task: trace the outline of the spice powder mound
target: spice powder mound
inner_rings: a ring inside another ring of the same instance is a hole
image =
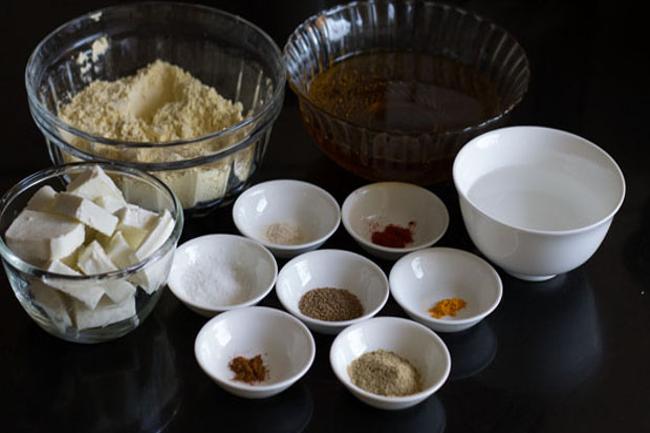
[[[410,221],[407,227],[403,227],[395,224],[389,224],[381,230],[376,229],[374,226],[371,226],[371,240],[374,244],[386,247],[395,248],[403,248],[414,241],[413,235],[416,225],[416,221]]]
[[[408,360],[393,352],[382,350],[376,350],[371,352],[365,353],[353,361],[348,367],[348,373],[353,383],[363,389],[378,395],[391,396],[404,396],[414,394],[422,390],[420,373]]]
[[[234,380],[251,384],[255,382],[260,382],[266,379],[268,375],[268,370],[264,363],[260,354],[259,354],[250,359],[242,356],[238,356],[232,359],[229,364],[229,367],[235,374]]]
[[[267,240],[273,243],[287,245],[297,245],[306,242],[306,238],[300,228],[292,224],[286,223],[273,223],[268,226],[265,233]]]
[[[455,317],[458,311],[466,307],[467,302],[461,298],[453,297],[455,298],[449,298],[443,299],[438,302],[432,307],[428,311],[431,317],[438,319],[442,318],[446,316],[450,316]]]
[[[363,315],[364,311],[363,307],[357,296],[345,289],[331,288],[327,287],[325,288],[318,288],[310,290],[301,297],[299,303],[299,310],[304,314],[315,319],[327,321],[343,321],[355,319]]]

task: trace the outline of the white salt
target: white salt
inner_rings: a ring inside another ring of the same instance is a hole
[[[238,304],[247,300],[255,282],[255,276],[250,274],[243,265],[223,257],[219,260],[215,257],[204,257],[200,260],[190,263],[179,278],[178,284],[195,303],[209,307],[218,307]]]

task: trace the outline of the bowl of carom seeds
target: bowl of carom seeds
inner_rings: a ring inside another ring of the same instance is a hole
[[[377,314],[386,303],[389,293],[388,279],[381,268],[367,258],[352,252],[340,250],[317,250],[300,255],[288,262],[279,273],[276,285],[276,293],[284,308],[303,322],[313,331],[326,334],[336,334],[348,326],[368,319]]]
[[[396,410],[408,408],[422,402],[436,392],[447,380],[451,367],[451,358],[445,343],[431,330],[423,325],[407,319],[395,317],[377,317],[349,327],[341,332],[332,343],[330,351],[330,362],[335,375],[353,395],[366,404],[383,410]]]

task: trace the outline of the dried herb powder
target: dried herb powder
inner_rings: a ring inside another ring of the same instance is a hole
[[[268,370],[264,363],[260,354],[259,354],[250,359],[242,356],[238,356],[232,359],[229,364],[229,368],[235,373],[233,380],[240,381],[251,384],[251,383],[264,381],[268,374]]]
[[[363,307],[356,295],[345,289],[325,287],[310,290],[301,297],[299,303],[299,309],[301,313],[312,318],[327,321],[343,321],[355,319],[363,315],[364,311]]]
[[[416,368],[406,359],[392,352],[383,350],[377,350],[364,354],[353,361],[348,367],[348,373],[353,383],[357,386],[372,393],[385,396],[404,396],[418,393],[422,388],[420,375]]]

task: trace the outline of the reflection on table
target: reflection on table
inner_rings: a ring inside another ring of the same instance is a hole
[[[391,411],[379,410],[366,405],[354,397],[341,385],[338,393],[333,394],[327,405],[318,408],[321,413],[320,419],[328,421],[328,428],[324,430],[338,433],[346,431],[357,432],[367,432],[380,433],[384,432],[415,433],[423,432],[432,433],[440,433],[444,431],[446,426],[446,416],[444,406],[436,394],[430,397],[420,404],[405,410]],[[399,425],[399,430],[395,429],[395,425]]]
[[[466,331],[457,333],[439,333],[448,348],[452,359],[452,364],[449,381],[468,378],[477,374],[490,365],[495,357],[497,350],[497,337],[491,326],[487,321],[483,321]]]
[[[480,381],[491,386],[512,391],[536,394],[570,392],[596,372],[601,362],[603,353],[602,339],[593,291],[586,275],[582,270],[577,270],[542,283],[529,283],[504,276],[504,295],[500,313],[495,315],[491,323],[499,337],[499,349],[493,364],[480,375]]]
[[[15,352],[31,359],[15,359],[16,365],[35,365],[34,359],[41,359],[44,368],[29,368],[30,380],[21,380],[20,376],[14,377],[16,391],[9,404],[13,406],[11,411],[21,420],[25,431],[82,431],[90,433],[120,431],[162,431],[176,415],[180,404],[179,381],[176,371],[176,355],[163,324],[153,315],[141,328],[116,341],[93,345],[65,343],[48,335],[34,325],[27,328],[21,328],[25,335],[18,339],[26,347],[18,348]],[[34,407],[40,407],[39,412],[34,412]],[[23,404],[29,400],[30,405]]]

